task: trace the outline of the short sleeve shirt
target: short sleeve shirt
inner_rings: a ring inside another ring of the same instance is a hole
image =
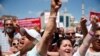
[[[35,45],[35,47],[31,50],[27,52],[27,56],[40,56],[39,52],[38,52],[36,47],[38,45]]]
[[[86,56],[100,56],[100,52],[92,52],[88,49],[85,55]],[[75,52],[73,56],[81,56],[79,52],[79,50],[77,50],[76,54]]]

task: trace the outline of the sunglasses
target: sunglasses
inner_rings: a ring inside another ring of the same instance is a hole
[[[5,26],[9,26],[7,25],[13,26],[13,24],[5,24]]]
[[[19,43],[12,43],[12,46],[19,45]]]
[[[71,35],[69,34],[75,35],[75,32],[71,33],[66,33],[66,35]]]

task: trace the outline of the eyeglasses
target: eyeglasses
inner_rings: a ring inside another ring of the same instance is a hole
[[[12,46],[19,45],[19,43],[12,43]]]
[[[13,26],[13,24],[5,24],[5,26],[9,26],[7,25]]]
[[[75,35],[75,32],[71,33],[66,33],[66,35],[71,35],[69,34]]]

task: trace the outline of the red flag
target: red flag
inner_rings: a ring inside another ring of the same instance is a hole
[[[100,21],[100,12],[90,12],[90,18],[91,20],[91,16],[94,16],[92,15],[97,16],[99,23]]]

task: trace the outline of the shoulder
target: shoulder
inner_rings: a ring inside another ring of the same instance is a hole
[[[100,54],[100,52],[95,52],[90,50],[92,49],[90,47],[87,51],[86,56],[99,56]]]
[[[79,49],[72,55],[75,56],[81,56],[79,50]]]
[[[34,46],[36,47],[31,48],[33,49],[27,52],[27,56],[40,56],[40,55],[37,49],[37,45]]]

